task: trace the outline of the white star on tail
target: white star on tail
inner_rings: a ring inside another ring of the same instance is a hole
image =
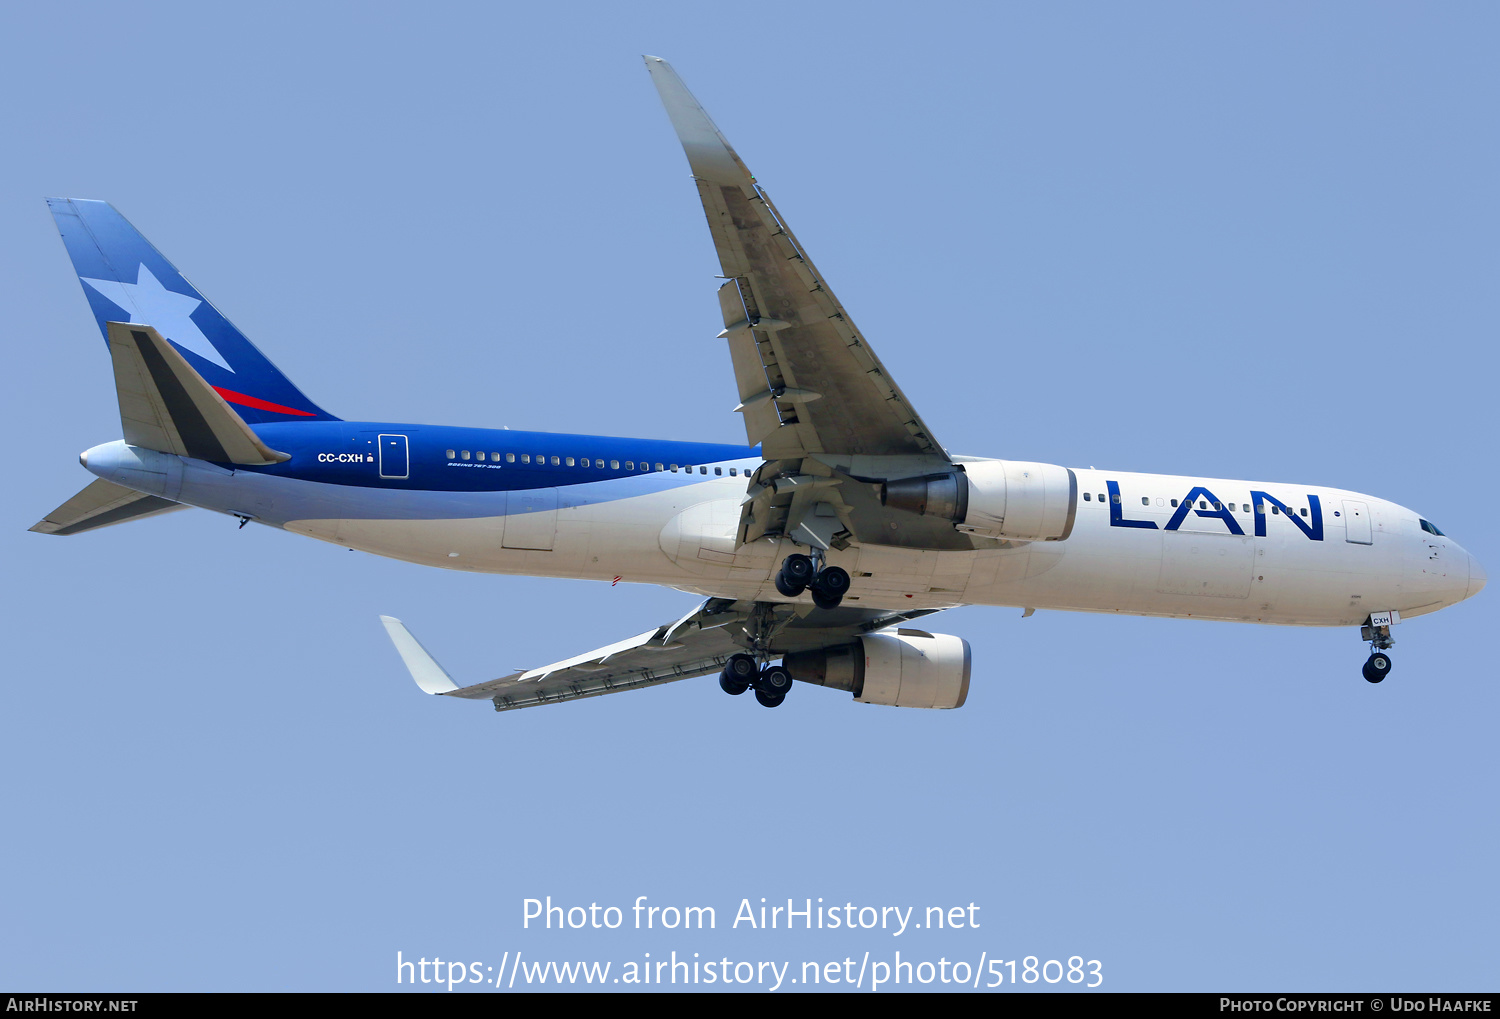
[[[128,322],[153,326],[166,338],[232,372],[231,368],[189,316],[201,304],[200,300],[167,290],[154,276],[144,264],[139,264],[136,284],[80,277],[80,279],[129,314]]]

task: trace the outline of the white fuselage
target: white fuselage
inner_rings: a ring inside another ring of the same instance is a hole
[[[1302,625],[1360,625],[1373,613],[1424,614],[1465,599],[1484,585],[1484,572],[1455,541],[1424,529],[1416,513],[1384,500],[1348,491],[1293,485],[1075,469],[1080,495],[1073,530],[1064,541],[1019,543],[974,551],[927,551],[864,544],[828,551],[827,562],[848,570],[853,583],[845,602],[856,607],[908,609],[978,604]],[[453,512],[434,514],[419,492],[384,493],[372,504],[372,490],[241,472],[116,443],[96,447],[86,457],[90,471],[122,485],[199,507],[242,515],[301,534],[401,560],[466,571],[658,584],[712,596],[784,602],[771,580],[783,557],[799,548],[786,539],[767,538],[736,548],[734,537],[746,484],[744,477],[656,474],[547,489],[543,500],[522,505],[514,492],[443,494]],[[1179,504],[1193,491],[1213,493],[1187,510]]]

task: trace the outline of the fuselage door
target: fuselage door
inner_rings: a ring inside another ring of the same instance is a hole
[[[1371,515],[1367,504],[1359,501],[1343,500],[1343,508],[1346,530],[1346,542],[1372,545],[1372,532]]]
[[[403,434],[379,434],[378,438],[379,452],[379,476],[384,479],[405,479],[409,477],[409,454],[408,437]]]
[[[557,518],[558,492],[556,488],[508,491],[507,496],[506,514],[502,544],[505,549],[553,550]]]

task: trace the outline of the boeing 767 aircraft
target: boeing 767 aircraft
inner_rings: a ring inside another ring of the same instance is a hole
[[[310,401],[108,203],[65,199],[48,201],[112,359],[124,438],[88,449],[79,459],[98,478],[32,529],[64,536],[193,506],[405,561],[468,571],[664,584],[705,598],[681,619],[550,665],[467,686],[457,685],[397,619],[382,620],[420,689],[512,710],[717,673],[723,690],[779,706],[796,680],[850,692],[859,703],[950,709],[965,703],[972,671],[968,641],[913,627],[914,620],[962,603],[1360,629],[1372,649],[1363,676],[1376,684],[1390,671],[1391,626],[1471,597],[1485,585],[1485,573],[1464,549],[1416,512],[1369,495],[1306,485],[1155,475],[950,454],[902,393],[760,185],[666,61],[645,61],[687,156],[722,270],[718,301],[747,440],[740,445],[341,420]]]

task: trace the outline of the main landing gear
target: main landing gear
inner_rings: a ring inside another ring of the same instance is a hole
[[[850,587],[851,579],[847,571],[838,567],[826,567],[819,569],[811,557],[800,554],[792,554],[785,559],[774,579],[775,586],[782,595],[790,598],[799,596],[804,590],[810,590],[815,605],[822,609],[837,608]]]
[[[1385,652],[1394,644],[1389,625],[1366,625],[1361,627],[1361,637],[1371,645],[1372,653],[1362,669],[1363,678],[1370,683],[1378,684],[1388,675],[1392,667],[1391,657]]]
[[[778,665],[761,668],[750,654],[734,654],[727,662],[719,677],[719,683],[724,692],[737,696],[754,687],[756,700],[764,707],[777,707],[782,703],[793,682],[791,674],[785,667]]]

